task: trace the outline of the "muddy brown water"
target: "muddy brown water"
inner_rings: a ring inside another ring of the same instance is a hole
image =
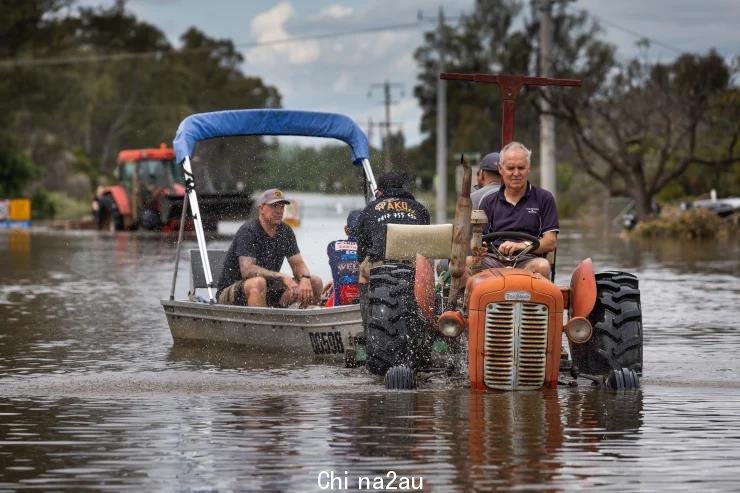
[[[31,231],[0,231],[0,490],[201,491],[374,491],[405,487],[416,491],[571,490],[655,491],[696,489],[736,491],[740,470],[740,257],[739,243],[631,242],[564,227],[558,257],[558,283],[565,283],[580,258],[592,256],[597,270],[620,269],[639,275],[644,316],[645,368],[641,391],[609,392],[583,387],[537,392],[475,394],[455,380],[435,379],[413,392],[388,392],[366,372],[265,355],[174,346],[158,300],[169,296],[175,239],[152,234]],[[325,244],[340,231],[341,219],[306,220],[298,230],[299,241],[312,269],[326,277]],[[180,274],[178,298],[186,292],[187,275]],[[229,242],[220,239],[210,246],[225,247]]]

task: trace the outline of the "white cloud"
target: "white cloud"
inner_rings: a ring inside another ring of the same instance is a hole
[[[286,61],[291,64],[299,65],[314,62],[319,58],[320,53],[319,42],[311,40],[299,42],[270,45],[249,50],[246,54],[247,60],[254,64],[274,65],[282,64]],[[285,30],[285,23],[292,18],[295,12],[290,2],[281,2],[272,8],[255,16],[252,21],[250,27],[251,32],[256,40],[263,43],[287,38],[291,35]]]
[[[338,19],[350,16],[353,12],[353,9],[350,7],[344,6],[337,4],[333,4],[323,9],[317,14],[316,18],[325,18]]]
[[[332,87],[334,91],[341,92],[346,92],[353,87],[353,77],[346,71],[342,71],[339,75],[335,80]]]

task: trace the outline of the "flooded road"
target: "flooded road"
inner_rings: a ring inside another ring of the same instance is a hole
[[[685,242],[637,243],[564,228],[558,252],[557,283],[566,283],[579,259],[592,256],[596,270],[619,269],[635,273],[640,279],[645,340],[643,389],[620,393],[582,389],[476,395],[457,382],[438,379],[413,392],[386,392],[377,379],[362,371],[234,351],[226,353],[174,346],[159,301],[168,298],[174,261],[174,237],[134,233],[0,231],[0,490],[221,491],[374,491],[404,487],[427,491],[555,490],[594,489],[614,491],[700,489],[711,491],[736,491],[740,465],[740,246],[735,241],[698,244]],[[307,217],[296,233],[311,270],[328,278],[325,243],[340,236],[343,219],[337,216]],[[176,296],[184,298],[188,280],[182,261]],[[226,248],[229,239],[208,243],[211,248]]]

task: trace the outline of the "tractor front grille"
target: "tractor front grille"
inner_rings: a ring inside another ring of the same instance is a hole
[[[484,383],[488,388],[504,390],[529,390],[541,388],[544,383],[546,362],[548,307],[543,304],[515,301],[488,304],[486,308],[485,330]]]

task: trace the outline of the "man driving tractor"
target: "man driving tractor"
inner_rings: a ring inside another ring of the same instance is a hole
[[[550,278],[550,265],[545,255],[557,248],[557,234],[560,229],[555,201],[551,193],[533,185],[529,181],[531,151],[519,142],[512,141],[503,148],[500,154],[501,160],[499,167],[502,183],[498,192],[485,196],[480,205],[489,220],[483,233],[507,231],[523,232],[540,239],[540,246],[535,251],[525,251],[533,245],[530,241],[514,241],[503,239],[497,241],[494,245],[501,254],[508,257],[523,253],[516,261],[516,266],[541,274],[545,278]],[[504,265],[490,254],[486,254],[482,261],[485,268],[503,267]]]

